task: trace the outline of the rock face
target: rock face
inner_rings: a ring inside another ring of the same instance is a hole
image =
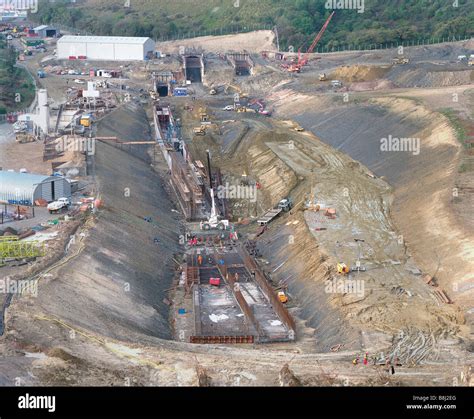
[[[290,369],[288,364],[285,364],[280,371],[279,376],[279,383],[281,387],[296,387],[303,386],[301,382],[294,374]]]

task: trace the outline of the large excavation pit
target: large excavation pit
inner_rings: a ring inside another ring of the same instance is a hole
[[[263,283],[264,274],[257,265],[250,264],[247,260],[248,255],[244,248],[226,250],[203,246],[189,249],[186,255],[187,260],[186,273],[186,286],[188,298],[192,299],[192,313],[188,313],[188,324],[193,323],[190,338],[191,343],[264,343],[290,341],[294,340],[294,323],[283,304],[279,301],[275,292],[267,282]],[[220,281],[217,286],[211,279]]]

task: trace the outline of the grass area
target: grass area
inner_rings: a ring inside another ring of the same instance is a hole
[[[438,111],[445,116],[449,120],[450,124],[453,128],[455,130],[456,136],[459,142],[467,149],[467,144],[465,143],[467,136],[466,129],[463,122],[452,108],[443,108]]]
[[[419,98],[414,97],[410,96],[404,96],[398,95],[395,97],[402,99],[408,100],[414,102],[417,106],[421,106],[423,105],[423,101]]]
[[[16,67],[16,53],[10,49],[7,48],[5,43],[0,41],[0,88],[2,92],[0,99],[0,114],[4,114],[9,112],[13,112],[27,108],[33,102],[35,95],[35,87],[34,82],[26,70]]]
[[[466,142],[467,138],[468,138],[464,121],[460,118],[454,110],[450,108],[445,108],[438,111],[442,114],[447,117],[451,125],[455,131],[457,139],[464,147],[467,151],[469,146]],[[466,155],[463,156],[462,161],[458,169],[458,173],[463,173],[470,172],[474,171],[474,162],[472,156]]]

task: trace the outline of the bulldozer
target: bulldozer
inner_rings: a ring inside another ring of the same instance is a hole
[[[284,293],[286,292],[280,291],[278,293],[278,298],[280,302],[284,304],[288,302],[288,298],[286,294]]]
[[[193,134],[197,136],[202,136],[206,135],[206,127],[202,125],[199,127],[197,127],[193,128]]]

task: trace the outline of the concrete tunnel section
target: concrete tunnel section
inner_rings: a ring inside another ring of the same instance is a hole
[[[248,76],[252,74],[254,63],[249,54],[244,52],[245,53],[230,53],[226,54],[226,57],[234,69],[235,75],[240,76]]]
[[[183,67],[185,78],[193,83],[202,83],[204,76],[204,64],[203,55],[185,55],[183,58]]]

